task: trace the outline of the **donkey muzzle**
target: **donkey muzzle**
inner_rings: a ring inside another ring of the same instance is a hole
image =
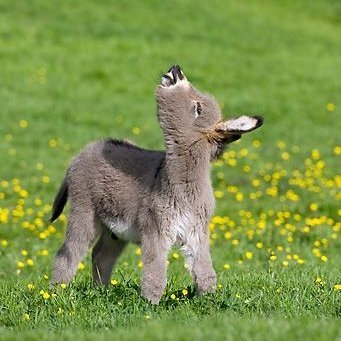
[[[186,78],[181,69],[179,65],[173,65],[168,71],[167,73],[163,75],[161,81],[161,85],[165,87],[169,87],[173,85],[176,85],[179,81],[186,80]]]

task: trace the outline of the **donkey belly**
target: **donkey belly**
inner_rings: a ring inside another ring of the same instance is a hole
[[[137,226],[136,226],[130,222],[125,221],[121,220],[107,218],[103,221],[110,231],[113,232],[118,239],[128,242],[139,243],[140,241],[140,234],[138,230]]]

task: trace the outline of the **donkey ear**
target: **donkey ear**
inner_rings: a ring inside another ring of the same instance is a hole
[[[217,124],[216,129],[216,131],[221,132],[241,134],[252,131],[252,130],[256,129],[262,125],[263,123],[263,118],[259,116],[240,116],[240,117],[223,121]]]

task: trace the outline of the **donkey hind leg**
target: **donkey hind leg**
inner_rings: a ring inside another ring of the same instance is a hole
[[[62,246],[57,253],[53,267],[51,283],[53,284],[58,283],[69,283],[75,275],[79,263],[86,254],[86,253],[100,233],[101,225],[93,212],[88,212],[71,210],[69,216],[65,240]]]
[[[107,228],[103,226],[103,230],[102,234],[100,238],[96,244],[93,250],[92,257],[92,265],[93,279],[96,284],[101,284],[108,285],[113,267],[122,252],[127,244],[127,242],[118,239],[114,240],[111,235]]]

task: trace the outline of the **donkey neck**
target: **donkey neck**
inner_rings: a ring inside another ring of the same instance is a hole
[[[165,154],[164,164],[165,175],[169,183],[175,185],[181,185],[192,184],[200,186],[210,186],[210,154],[209,149],[205,142],[201,140],[199,140],[189,145],[181,144],[176,144],[168,145]]]

